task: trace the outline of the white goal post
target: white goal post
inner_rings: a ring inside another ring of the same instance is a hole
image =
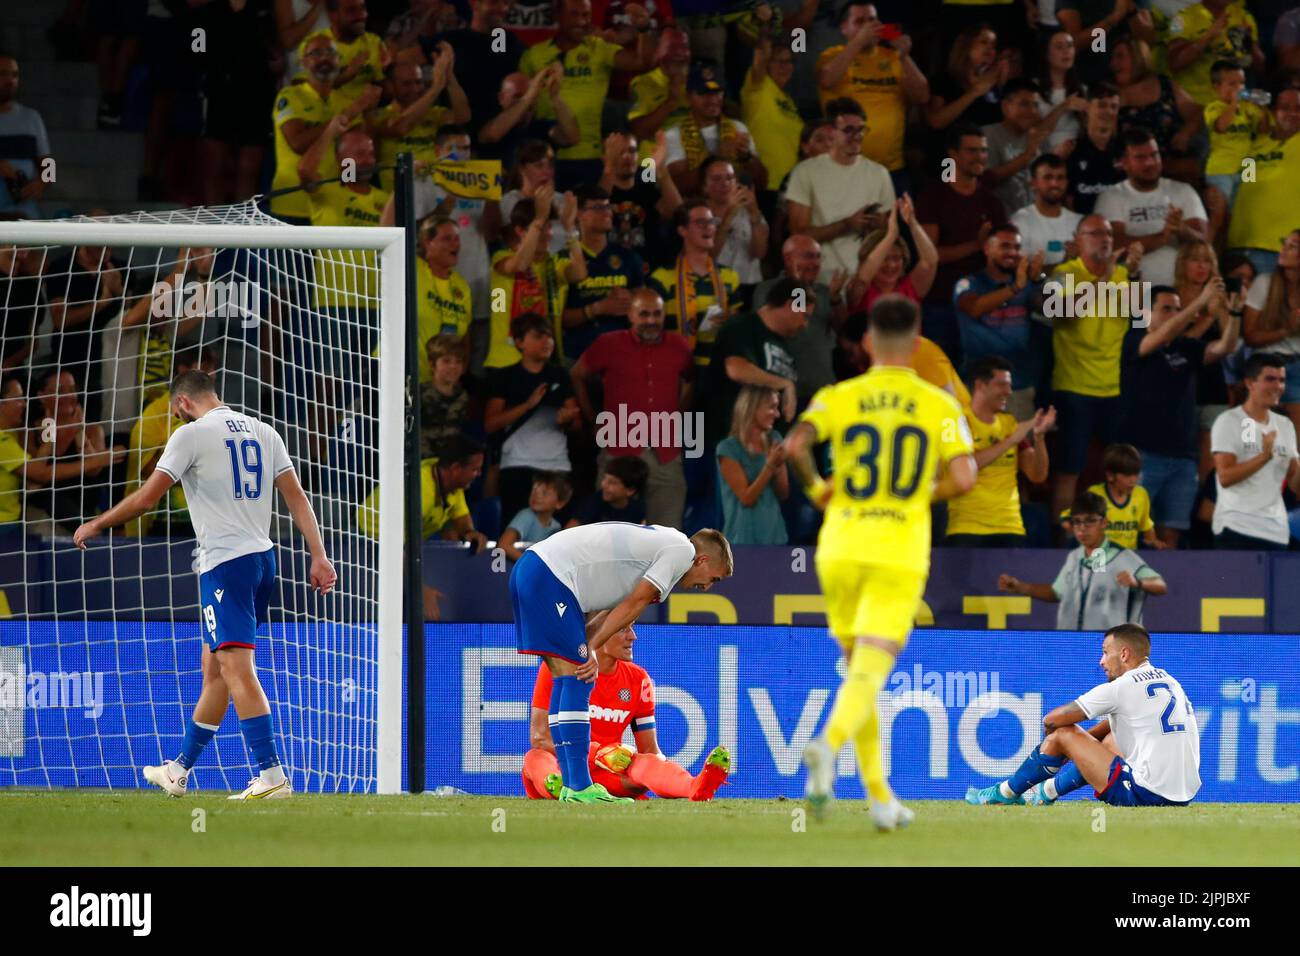
[[[369,634],[364,644],[376,659],[366,662],[366,674],[374,673],[374,687],[364,689],[367,694],[373,693],[373,719],[367,711],[363,745],[374,752],[340,774],[331,770],[321,774],[319,786],[304,789],[394,793],[403,791],[403,597],[404,477],[403,454],[405,405],[406,319],[405,299],[408,247],[408,235],[403,229],[390,227],[346,228],[291,226],[269,220],[250,203],[235,207],[222,207],[235,222],[220,221],[221,208],[214,215],[205,210],[179,210],[175,213],[135,214],[135,222],[123,222],[121,217],[40,222],[26,221],[0,223],[0,248],[49,248],[107,247],[111,249],[150,250],[161,256],[161,250],[186,250],[192,247],[213,247],[220,250],[282,250],[290,257],[310,263],[314,255],[324,250],[340,250],[346,256],[372,264],[358,266],[357,273],[372,272],[371,281],[378,280],[378,348],[377,393],[371,426],[378,450],[374,477],[367,480],[384,488],[378,504],[377,582],[373,596],[367,595],[366,604],[374,607],[375,623],[358,621],[356,630],[374,630],[372,652]],[[117,742],[107,748],[103,740],[90,741],[86,746],[98,745],[106,783],[100,783],[98,774],[88,778],[74,765],[71,778],[31,770],[30,759],[23,773],[12,769],[10,781],[5,781],[6,752],[0,748],[0,787],[7,782],[21,786],[38,785],[81,785],[86,778],[94,781],[88,785],[124,786],[128,760],[140,762],[140,746],[130,727],[143,713],[126,714],[128,704],[123,702],[121,722],[127,726],[121,755],[106,756],[106,752],[119,750]],[[299,716],[313,737],[332,734],[331,715],[304,714]],[[236,780],[236,772],[242,770],[241,757],[234,757],[231,765],[224,766],[215,784],[242,788],[244,781]],[[187,692],[174,702],[169,689],[166,705],[187,718],[196,698]],[[329,527],[335,516],[317,513],[328,541],[331,530],[354,535],[356,526],[344,529]],[[317,684],[336,678],[340,670],[329,663],[311,678]],[[273,702],[277,738],[290,734]],[[40,759],[54,761],[47,753],[61,752],[62,741],[49,741],[53,746],[41,750]],[[294,773],[292,747],[280,751],[288,772]],[[339,509],[338,523],[344,523],[357,513],[350,505]],[[312,747],[326,743],[331,751],[341,749],[341,740],[311,740]],[[340,567],[339,591],[346,593],[348,569]],[[197,660],[176,662],[176,668],[197,669]],[[313,647],[296,644],[291,653],[311,654]],[[313,700],[318,687],[302,689],[303,700]],[[329,761],[352,761],[354,756],[334,754]],[[41,715],[27,715],[46,733]],[[97,733],[93,730],[82,733],[83,744]],[[22,623],[11,619],[0,626],[21,627]],[[222,729],[227,732],[234,720],[231,713]],[[318,607],[327,608],[333,596],[323,599]],[[272,628],[277,623],[274,603],[271,610]],[[280,577],[293,573],[286,562]],[[283,516],[283,505],[276,501],[276,512]],[[232,755],[236,749],[232,744],[222,749]],[[0,658],[0,677],[4,676],[4,661]],[[345,273],[341,267],[331,274],[336,277]],[[182,676],[178,673],[175,685],[179,691]],[[57,626],[60,616],[55,607],[53,616]],[[33,635],[38,624],[26,624]],[[160,756],[165,759],[176,755],[163,751]],[[157,753],[147,754],[150,762],[159,757]],[[363,254],[374,254],[378,261],[365,258]],[[195,221],[175,221],[185,215]],[[146,646],[145,661],[153,659]],[[194,674],[185,674],[186,681],[193,681]],[[0,651],[5,650],[5,641],[0,640]],[[168,711],[168,727],[174,723]],[[0,296],[0,311],[6,307]],[[259,672],[267,662],[259,661]],[[60,547],[67,548],[66,536]],[[138,221],[156,217],[158,221]],[[147,672],[140,679],[149,680]]]

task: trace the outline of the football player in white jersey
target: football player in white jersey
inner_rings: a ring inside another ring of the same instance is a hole
[[[1192,705],[1176,679],[1150,662],[1150,636],[1142,626],[1124,623],[1105,632],[1100,663],[1109,679],[1071,702],[1056,708],[1043,719],[1047,735],[1009,779],[981,790],[970,788],[965,801],[974,804],[1048,804],[1086,783],[1095,788],[1097,798],[1115,806],[1165,806],[1189,804],[1199,790],[1199,730]],[[1086,732],[1076,724],[1086,719],[1099,719],[1099,723]]]
[[[174,797],[186,793],[189,770],[215,733],[233,698],[243,737],[261,772],[235,799],[284,798],[293,792],[276,752],[270,707],[254,668],[254,640],[258,623],[265,623],[276,574],[274,548],[269,536],[272,508],[271,483],[279,490],[311,553],[310,583],[324,595],[332,589],[338,577],[327,556],[317,521],[280,436],[269,425],[227,407],[217,396],[212,378],[198,369],[180,374],[172,385],[171,411],[186,422],[171,435],[154,470],[141,487],[108,511],[78,528],[73,541],[84,550],[88,538],[152,510],[176,480],[183,484],[199,547],[200,603],[203,618],[202,689],[176,760],[144,768],[144,777]]]
[[[614,634],[633,623],[649,604],[664,601],[676,585],[703,590],[733,573],[734,561],[729,543],[719,531],[705,528],[689,538],[674,528],[615,522],[602,522],[563,530],[528,549],[512,569],[509,582],[519,653],[543,656],[553,676],[548,720],[564,785],[558,799],[564,803],[628,802],[629,798],[616,797],[591,779],[588,763],[590,739],[589,698],[598,671],[597,650]]]

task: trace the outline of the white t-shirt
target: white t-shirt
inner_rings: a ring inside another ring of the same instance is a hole
[[[1255,277],[1248,291],[1245,305],[1250,308],[1263,311],[1267,302],[1271,281],[1274,273],[1264,273]],[[1270,353],[1290,357],[1300,357],[1300,335],[1291,335],[1269,345],[1264,350]]]
[[[822,226],[841,220],[867,205],[877,204],[879,213],[887,215],[896,198],[891,177],[885,166],[859,155],[851,165],[839,164],[830,153],[799,162],[791,172],[786,192],[786,200],[810,207],[810,226]],[[863,238],[854,231],[822,244],[822,266],[817,280],[828,284],[836,270],[844,270],[852,277],[859,267],[858,256]]]
[[[1066,111],[1058,119],[1056,124],[1044,144],[1044,150],[1053,150],[1062,143],[1072,140],[1077,141],[1082,131],[1080,115],[1072,111]],[[1041,115],[1046,117],[1051,110],[1067,98],[1067,90],[1063,88],[1054,88],[1045,99],[1040,93],[1038,99]],[[1042,11],[1042,5],[1040,1],[1040,14]]]
[[[533,546],[530,550],[543,560],[554,575],[573,592],[584,613],[613,608],[626,598],[641,580],[648,580],[659,592],[659,601],[663,602],[680,579],[692,566],[696,552],[690,538],[676,529],[654,525],[644,526],[621,522],[600,522],[564,530]]]
[[[717,259],[718,264],[733,269],[737,274],[742,285],[759,283],[763,278],[759,260],[750,254],[749,248],[753,235],[753,227],[747,210],[742,209],[733,216],[728,231]]]
[[[515,189],[507,192],[503,195],[499,205],[502,222],[509,228],[511,214],[516,205],[525,197],[520,189]],[[549,240],[549,253],[561,253],[567,248],[568,236],[567,232],[557,222],[552,224]],[[552,205],[557,221],[563,209],[564,199],[562,194],[558,193],[553,196]]]
[[[680,126],[671,126],[666,131],[666,149],[665,164],[669,166],[673,163],[687,159],[682,143]],[[700,135],[709,154],[716,154],[719,148],[720,140],[719,124],[716,123],[710,126],[700,128]],[[731,119],[736,131],[748,138],[751,152],[754,148],[753,138],[746,125],[738,119]]]
[[[1229,529],[1238,533],[1285,545],[1291,536],[1281,489],[1291,463],[1297,456],[1296,434],[1293,423],[1286,417],[1270,411],[1267,424],[1251,419],[1240,405],[1219,415],[1211,430],[1211,453],[1232,453],[1239,464],[1261,453],[1264,433],[1277,431],[1272,460],[1248,478],[1227,488],[1216,478],[1217,497],[1212,523],[1214,534]]]
[[[1009,220],[1020,232],[1022,240],[1022,253],[1029,258],[1042,251],[1045,255],[1044,266],[1054,266],[1066,260],[1066,243],[1074,239],[1077,226],[1082,219],[1082,215],[1062,206],[1059,215],[1053,218],[1044,216],[1033,203],[1016,211]]]
[[[1182,210],[1184,221],[1208,218],[1197,192],[1188,184],[1161,177],[1156,188],[1147,192],[1138,191],[1126,180],[1106,188],[1097,198],[1094,212],[1110,221],[1124,223],[1129,239],[1155,234],[1163,231],[1170,206],[1176,206]],[[1171,244],[1144,254],[1140,268],[1142,280],[1158,285],[1173,285],[1177,248]]]
[[[1178,681],[1148,661],[1112,681],[1099,685],[1075,700],[1089,719],[1108,718],[1115,741],[1137,784],[1171,801],[1184,802],[1191,800],[1200,789],[1199,762],[1199,729],[1192,706]]]
[[[247,554],[264,552],[272,547],[269,534],[275,490],[273,480],[294,468],[282,439],[270,425],[221,405],[196,421],[181,426],[170,437],[156,467],[182,483],[199,547],[199,573],[204,573],[222,563]]]

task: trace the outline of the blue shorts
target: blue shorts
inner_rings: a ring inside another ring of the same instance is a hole
[[[1188,802],[1171,801],[1140,786],[1133,780],[1130,768],[1121,756],[1116,756],[1112,762],[1106,788],[1096,793],[1097,799],[1113,806],[1185,806]]]
[[[1143,451],[1141,483],[1148,493],[1151,501],[1151,515],[1156,526],[1180,530],[1190,530],[1194,505],[1199,483],[1197,469],[1197,462],[1191,459],[1177,458]]]
[[[269,621],[267,613],[276,578],[275,548],[263,552],[248,554],[223,562],[200,576],[199,581],[204,640],[210,650],[215,651],[223,647],[243,647],[254,648],[257,626]]]
[[[509,587],[516,627],[517,649],[519,653],[558,657],[578,665],[586,662],[588,653],[584,614],[571,590],[556,577],[544,561],[527,550],[510,572]]]

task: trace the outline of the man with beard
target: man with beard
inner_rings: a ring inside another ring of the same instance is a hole
[[[1010,221],[1019,231],[1022,241],[1022,252],[1029,257],[1042,253],[1044,265],[1053,266],[1075,255],[1074,235],[1082,215],[1064,206],[1064,200],[1069,191],[1069,184],[1066,161],[1054,153],[1045,153],[1033,161],[1030,171],[1030,184],[1035,201],[1015,211]]]
[[[1161,177],[1163,167],[1159,148],[1152,133],[1141,127],[1130,127],[1121,134],[1122,149],[1120,164],[1127,179],[1108,188],[1099,196],[1093,212],[1107,217],[1113,229],[1115,245],[1121,248],[1131,240],[1140,243],[1144,249],[1143,278],[1154,285],[1172,285],[1175,281],[1175,264],[1178,246],[1185,241],[1206,238],[1207,214],[1199,196],[1189,184]]]
[[[652,144],[657,133],[680,124],[689,113],[690,107],[686,87],[691,58],[691,51],[688,35],[679,27],[669,27],[662,32],[656,54],[656,68],[634,78],[629,86],[635,100],[628,114],[630,130],[642,141],[640,156],[644,160],[652,155]]]
[[[379,101],[380,89],[376,86],[351,103],[335,86],[340,71],[338,53],[328,35],[321,33],[304,40],[302,56],[307,80],[283,88],[276,99],[273,116],[275,128],[275,170],[272,182],[271,213],[286,222],[297,225],[309,225],[311,208],[305,193],[299,187],[303,180],[299,172],[302,158],[324,133],[331,119],[336,116],[343,117],[338,130],[350,128]],[[326,138],[306,179],[312,181],[336,176],[337,164],[333,136]],[[292,190],[280,195],[275,194],[283,190]]]
[[[649,183],[640,174],[641,169],[636,136],[623,132],[612,133],[605,139],[602,175],[597,184],[609,192],[614,218],[614,225],[611,240],[636,252],[644,261],[653,266],[665,265],[667,259],[666,250],[670,244],[663,241],[664,223],[682,203],[682,197],[672,177],[664,173],[667,151],[666,133],[662,130],[656,134],[651,160],[656,174]]]
[[[396,63],[391,70],[391,87],[394,100],[375,114],[375,137],[379,146],[379,162],[384,168],[395,165],[399,152],[411,152],[415,160],[430,163],[437,160],[436,134],[441,126],[448,124],[463,124],[471,117],[468,101],[453,72],[454,52],[445,46],[434,66],[431,82],[425,83],[418,66],[412,63]],[[445,88],[450,98],[451,108],[435,105]]]
[[[625,408],[628,414],[652,416],[689,410],[694,366],[690,345],[681,334],[664,331],[664,301],[655,291],[643,287],[632,292],[627,315],[631,329],[605,333],[597,338],[570,370],[574,391],[586,422],[597,421],[590,385],[598,381],[603,390],[606,410]],[[687,493],[680,447],[666,447],[666,443],[656,447],[604,447],[598,464],[602,471],[610,457],[635,456],[647,464],[648,473],[643,492],[647,523],[671,527],[680,527]]]
[[[310,42],[315,36],[324,36],[330,39],[337,52],[342,68],[333,86],[341,93],[344,104],[351,103],[364,94],[369,85],[381,83],[385,72],[391,61],[391,56],[381,37],[366,30],[368,14],[365,0],[326,0],[326,8],[330,22],[330,28],[308,36],[304,42]]]
[[[334,587],[338,577],[328,557],[318,523],[281,438],[271,426],[231,409],[218,398],[210,375],[194,368],[178,377],[172,386],[171,411],[188,423],[174,431],[153,471],[141,487],[105,513],[78,527],[73,542],[84,551],[88,538],[153,510],[175,482],[181,481],[197,533],[200,599],[203,615],[202,689],[175,760],[143,768],[144,778],[175,798],[186,794],[188,773],[215,734],[233,699],[245,742],[261,773],[246,788],[229,799],[277,799],[291,796],[292,788],[277,753],[271,710],[253,665],[257,625],[267,623],[270,599],[277,592],[275,555],[269,532],[274,495],[268,493],[273,484],[303,535],[311,557],[310,585],[325,595]],[[234,455],[231,434],[240,435],[240,455]]]

